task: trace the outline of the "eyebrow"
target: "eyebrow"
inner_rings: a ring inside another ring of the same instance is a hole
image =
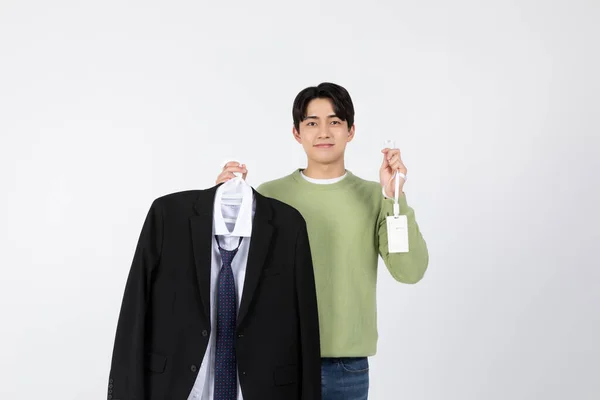
[[[310,115],[312,116],[307,116],[303,119],[305,120],[310,119],[318,119],[318,117],[314,115]],[[326,117],[328,118],[340,118],[335,114],[331,114]]]

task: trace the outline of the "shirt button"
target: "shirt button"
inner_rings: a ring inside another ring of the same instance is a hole
[[[203,330],[202,333],[202,334],[205,338],[208,334],[208,331],[207,330]]]
[[[191,365],[190,369],[192,372],[196,372],[197,370],[197,366],[195,365]]]
[[[238,333],[238,338],[243,338],[244,336],[244,334],[240,333],[239,335]]]

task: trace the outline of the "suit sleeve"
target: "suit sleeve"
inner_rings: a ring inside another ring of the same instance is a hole
[[[163,235],[163,216],[156,199],[148,212],[140,234],[126,283],[117,325],[108,384],[108,399],[131,400],[142,400],[146,398],[144,391],[144,359],[145,319],[147,305],[149,296],[151,277],[160,260]]]
[[[302,381],[301,386],[301,400],[321,400],[321,369],[319,323],[316,292],[312,259],[306,226],[304,219],[297,237],[295,255],[296,292],[299,311],[302,361],[301,370]]]

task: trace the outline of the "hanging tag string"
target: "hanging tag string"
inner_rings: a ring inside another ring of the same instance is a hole
[[[396,171],[395,176],[395,200],[393,209],[394,213],[394,217],[398,218],[399,214],[399,194],[400,180],[399,171]]]
[[[400,183],[399,179],[401,178],[406,181],[406,175],[402,173],[397,169],[394,174],[386,186],[387,187],[391,183],[391,179],[395,179],[394,203],[393,210],[395,218],[398,218],[400,214],[399,205],[399,189]],[[384,148],[396,149],[395,142],[392,140],[386,140],[384,143]],[[385,188],[384,193],[385,195]]]
[[[394,218],[395,216],[397,218],[400,214],[399,204],[400,178],[406,180],[406,175],[397,170],[389,181],[387,187],[390,184],[392,179],[395,179],[394,204],[393,207]]]

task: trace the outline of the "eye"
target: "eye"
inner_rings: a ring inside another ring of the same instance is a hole
[[[316,124],[315,122],[311,121],[310,121],[305,124],[308,126],[315,126]]]
[[[333,123],[331,124],[341,124],[341,122],[337,120],[335,120],[331,122]]]

